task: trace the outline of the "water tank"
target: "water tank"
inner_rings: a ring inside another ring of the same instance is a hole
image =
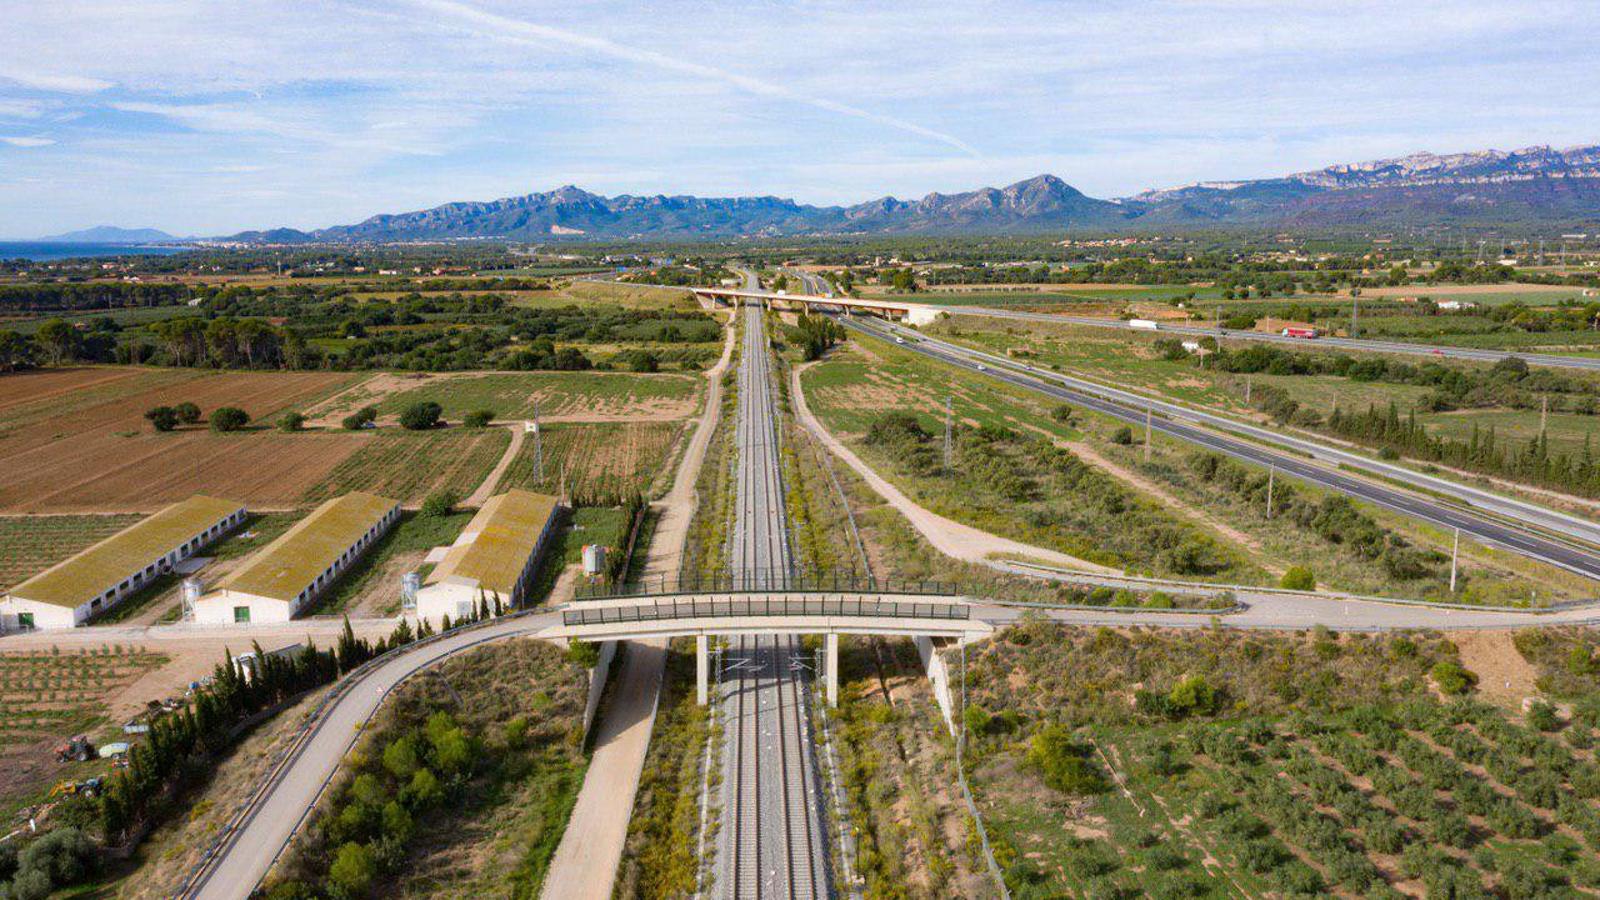
[[[196,605],[203,592],[203,585],[201,580],[195,576],[182,580],[181,587],[182,613],[185,620],[192,619]]]
[[[605,567],[606,546],[597,544],[584,545],[582,553],[584,572],[585,576],[595,576],[601,574]]]
[[[401,574],[401,591],[402,609],[413,611],[416,607],[417,594],[421,586],[421,576],[419,572],[412,571]]]

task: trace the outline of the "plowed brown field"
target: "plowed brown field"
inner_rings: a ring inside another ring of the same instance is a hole
[[[348,385],[356,376],[334,373],[221,373],[185,370],[91,367],[0,376],[0,513],[150,511],[199,491],[262,506],[290,505],[371,437],[352,433],[296,434],[256,431],[224,435],[210,434],[203,424],[164,434],[154,433],[142,415],[148,408],[190,401],[206,412],[223,405],[241,406],[257,421],[266,422],[283,410],[302,408]]]

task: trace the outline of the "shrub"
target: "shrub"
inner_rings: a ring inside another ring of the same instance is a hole
[[[1113,433],[1111,440],[1113,443],[1126,446],[1134,443],[1133,433],[1130,427],[1124,426]]]
[[[1532,702],[1529,707],[1526,714],[1526,720],[1528,725],[1541,731],[1548,732],[1556,731],[1560,726],[1560,720],[1554,707],[1549,703],[1541,700]]]
[[[245,411],[237,407],[225,406],[214,410],[209,417],[209,424],[212,431],[220,433],[234,432],[239,430],[249,423],[250,417]]]
[[[1434,665],[1431,671],[1431,676],[1442,692],[1451,695],[1462,695],[1473,689],[1478,681],[1477,676],[1453,660],[1442,660]]]
[[[1074,414],[1074,410],[1071,406],[1064,404],[1058,404],[1052,409],[1051,414],[1052,419],[1058,422],[1066,423],[1072,421]]]
[[[569,661],[582,668],[592,670],[598,665],[600,653],[598,644],[591,642],[579,640],[574,640],[569,643],[567,650],[567,657]]]
[[[437,427],[441,422],[442,407],[437,403],[430,401],[425,401],[412,404],[401,413],[399,421],[403,428],[416,431],[427,430]]]
[[[452,490],[446,489],[432,493],[426,497],[419,511],[419,516],[427,518],[437,518],[449,515],[460,500],[459,494]]]
[[[490,424],[495,416],[495,412],[488,410],[476,410],[466,414],[463,418],[463,426],[470,428],[483,428]]]
[[[348,895],[360,896],[366,893],[377,873],[377,865],[372,853],[365,845],[349,842],[341,846],[329,871],[330,880]]]
[[[186,401],[175,405],[174,410],[180,421],[186,424],[195,424],[199,422],[201,417],[201,410],[195,403]]]
[[[1049,787],[1067,794],[1093,794],[1103,792],[1107,787],[1106,782],[1089,760],[1086,749],[1073,740],[1068,728],[1060,725],[1051,725],[1042,729],[1032,737],[1027,755],[1027,762],[1038,770]]]
[[[352,414],[343,418],[341,422],[342,427],[347,430],[359,430],[374,422],[377,416],[377,411],[375,407],[367,406]]]
[[[1174,712],[1181,716],[1191,713],[1206,715],[1215,712],[1219,704],[1217,691],[1201,675],[1191,675],[1179,681],[1172,689],[1168,696],[1168,700]]]
[[[303,430],[305,422],[305,416],[299,412],[290,411],[282,415],[279,419],[277,424],[280,431],[287,432],[297,432]]]
[[[164,406],[159,406],[146,411],[144,416],[152,425],[157,432],[169,432],[175,429],[179,422],[179,418],[172,407]]]
[[[1310,568],[1303,566],[1293,566],[1286,570],[1280,581],[1280,586],[1285,589],[1310,591],[1316,589],[1316,581],[1314,573]]]

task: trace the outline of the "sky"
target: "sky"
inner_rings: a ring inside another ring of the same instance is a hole
[[[159,228],[178,235],[214,235],[267,226],[321,227],[458,200],[484,200],[574,185],[605,194],[775,195],[823,205],[1002,185],[1048,171],[1093,196],[1112,197],[1199,181],[1256,178],[1408,153],[1600,144],[1600,4],[1589,0],[1383,0],[1053,0],[877,2],[870,0],[656,0],[649,2],[466,0],[0,0],[0,238],[23,239],[101,224]]]

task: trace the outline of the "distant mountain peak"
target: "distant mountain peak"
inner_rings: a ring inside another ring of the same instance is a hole
[[[103,225],[90,228],[39,238],[40,243],[90,243],[113,244],[138,244],[175,241],[179,239],[163,231],[152,228],[125,228],[108,225]]]
[[[574,185],[491,201],[458,202],[407,213],[375,215],[362,222],[303,234],[286,229],[235,236],[239,241],[401,241],[475,239],[537,240],[581,235],[586,239],[687,238],[865,233],[1038,233],[1077,229],[1112,230],[1227,226],[1312,227],[1360,225],[1404,226],[1452,221],[1503,224],[1510,222],[1592,222],[1600,220],[1600,145],[1556,149],[1538,144],[1511,151],[1487,150],[1448,154],[1430,152],[1352,163],[1259,180],[1208,181],[1111,200],[1088,197],[1054,174],[1044,173],[1007,185],[953,193],[930,192],[915,201],[886,196],[849,206],[814,206],[770,195],[714,198],[666,194],[602,196]]]

